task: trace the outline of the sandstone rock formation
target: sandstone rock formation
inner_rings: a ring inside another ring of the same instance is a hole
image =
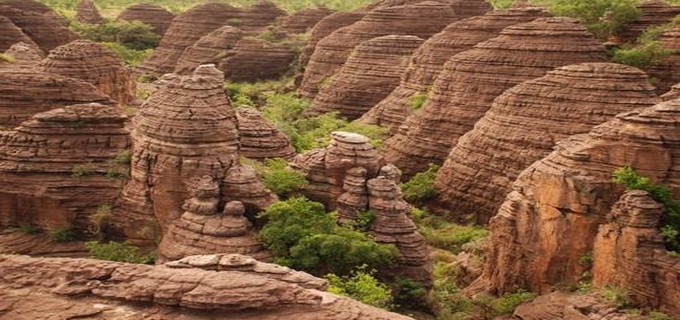
[[[321,20],[333,13],[333,11],[324,6],[320,6],[318,7],[301,10],[286,17],[282,21],[280,25],[281,31],[292,34],[298,34],[305,33],[314,27]]]
[[[191,46],[187,48],[178,60],[175,72],[181,74],[189,74],[195,70],[195,68],[202,64],[217,64],[222,58],[226,57],[229,51],[232,50],[243,35],[242,31],[232,26],[224,26],[202,37]]]
[[[388,35],[412,35],[425,39],[438,32],[450,23],[462,18],[447,5],[439,2],[426,1],[417,4],[375,9],[355,23],[337,30],[317,43],[316,47],[305,70],[301,85],[299,89],[299,94],[307,98],[313,98],[319,91],[319,87],[339,70],[346,61],[354,47],[365,41],[378,37]]]
[[[671,5],[662,0],[646,0],[636,6],[640,12],[640,16],[634,21],[625,25],[620,33],[621,40],[625,42],[634,42],[643,31],[649,28],[662,25],[667,23],[680,14],[680,6]]]
[[[86,230],[90,224],[89,215],[94,214],[101,204],[113,204],[123,184],[123,179],[110,178],[110,171],[125,175],[127,167],[116,162],[116,158],[130,146],[129,133],[123,126],[127,118],[120,109],[95,103],[66,106],[37,114],[13,130],[3,132],[0,142],[0,175],[3,182],[0,189],[0,226],[16,226],[27,223],[51,230],[63,227],[70,226],[77,230]]]
[[[255,109],[247,107],[241,107],[236,110],[238,125],[240,147],[239,151],[241,155],[251,159],[258,159],[277,158],[292,159],[296,154],[295,150],[292,146],[290,138],[276,126],[264,118],[260,112]]]
[[[127,104],[136,98],[136,84],[132,72],[124,66],[122,61],[112,51],[100,44],[87,40],[76,40],[66,45],[61,46],[50,52],[48,56],[40,65],[40,70],[82,80],[92,84],[104,93],[108,94],[111,98],[121,104]]]
[[[665,101],[674,100],[680,98],[680,84],[676,84],[667,92],[661,96],[661,99]]]
[[[157,262],[176,260],[192,255],[220,253],[241,254],[250,256],[260,260],[268,260],[272,257],[255,239],[256,235],[249,220],[244,216],[245,208],[241,202],[235,201],[225,204],[223,214],[218,214],[220,187],[210,176],[205,176],[194,182],[192,187],[194,195],[184,203],[183,208],[186,212],[169,227],[157,249]]]
[[[26,120],[37,113],[46,111],[73,104],[93,102],[108,104],[113,104],[109,97],[90,84],[79,80],[27,68],[11,68],[0,68],[0,97],[2,97],[2,104],[0,108],[0,126],[13,127]]]
[[[680,76],[678,72],[680,69],[680,25],[667,30],[658,37],[664,49],[671,50],[671,54],[662,58],[660,62],[650,66],[644,67],[644,69],[652,79],[655,86],[658,88],[657,93],[662,94],[668,91],[674,85],[680,82]]]
[[[37,67],[44,58],[44,54],[34,43],[30,42],[31,43],[18,42],[11,46],[4,54],[14,59],[13,65],[22,68],[28,68]]]
[[[117,20],[132,21],[139,21],[153,27],[155,32],[159,35],[163,36],[171,24],[175,16],[174,14],[162,7],[147,3],[140,3],[127,7],[117,18]]]
[[[556,67],[577,63],[607,61],[607,56],[603,46],[583,27],[574,20],[566,18],[540,18],[531,22],[507,27],[502,31],[500,36],[478,44],[472,49],[453,56],[445,65],[443,70],[437,78],[428,98],[423,107],[408,118],[395,135],[385,142],[385,156],[387,161],[399,167],[407,178],[426,169],[429,163],[442,163],[452,147],[456,145],[458,138],[471,129],[490,107],[493,100],[507,89],[524,81],[541,76]]]
[[[28,36],[24,34],[22,30],[15,25],[11,20],[3,16],[0,16],[0,52],[6,51],[9,48],[16,43],[20,42],[29,43],[34,43]]]
[[[297,54],[287,45],[283,43],[273,43],[265,40],[253,38],[244,38],[236,43],[235,47],[231,51],[227,52],[224,58],[220,60],[218,68],[223,71],[227,80],[239,82],[252,82],[263,80],[277,79],[286,73],[295,59]]]
[[[57,242],[53,240],[48,232],[39,232],[32,234],[23,233],[11,227],[4,230],[0,231],[0,254],[18,254],[45,257],[86,257],[90,254],[82,241]]]
[[[83,23],[94,24],[101,24],[107,21],[102,17],[94,3],[90,0],[80,0],[76,7],[76,20]]]
[[[134,118],[134,128],[131,135],[133,142],[131,178],[123,190],[123,198],[116,212],[116,224],[130,239],[149,240],[153,237],[153,228],[155,224],[164,232],[182,213],[182,202],[191,196],[184,183],[194,177],[211,176],[221,187],[219,211],[228,201],[242,201],[248,209],[264,208],[277,198],[259,183],[252,168],[242,167],[239,163],[238,149],[239,145],[236,118],[223,89],[223,74],[211,65],[205,65],[196,69],[193,75],[187,76],[174,75],[166,77],[166,83],[146,101]]]
[[[473,129],[460,138],[438,173],[435,185],[437,192],[437,206],[442,213],[448,211],[458,220],[485,224],[498,210],[513,182],[522,170],[549,154],[557,142],[572,135],[589,132],[591,128],[612,119],[617,114],[645,107],[650,107],[659,101],[645,73],[636,68],[612,63],[585,63],[558,68],[543,77],[525,82],[506,91],[494,101],[492,107],[476,124]]]
[[[286,12],[279,8],[272,2],[268,0],[261,0],[250,7],[246,9],[242,10],[238,23],[235,26],[242,30],[247,35],[252,36],[256,36],[267,30],[267,27],[274,24],[278,18],[287,15]]]
[[[555,292],[546,295],[540,296],[532,301],[521,305],[514,312],[513,317],[528,320],[555,319],[582,319],[605,320],[623,320],[646,319],[648,317],[637,316],[620,309],[610,301],[596,294],[571,294],[563,292]]]
[[[413,55],[409,64],[402,77],[399,86],[361,118],[361,122],[390,127],[395,131],[414,110],[414,101],[419,95],[425,98],[431,86],[447,60],[452,56],[460,52],[470,49],[478,43],[494,37],[503,29],[511,25],[527,22],[546,15],[545,11],[539,8],[523,8],[493,11],[482,16],[468,18],[451,24],[439,33],[428,39]]]
[[[623,166],[631,166],[654,181],[669,184],[677,196],[680,173],[676,164],[680,158],[680,101],[675,100],[644,109],[621,114],[614,119],[594,128],[589,134],[577,135],[562,141],[553,153],[523,170],[499,211],[490,224],[491,235],[487,249],[484,273],[469,290],[474,291],[483,288],[499,293],[512,292],[520,287],[539,292],[547,292],[556,284],[575,285],[589,266],[579,262],[582,256],[593,249],[599,228],[607,222],[607,215],[622,193],[622,188],[612,182],[612,172]],[[595,260],[594,264],[605,263],[604,267],[595,267],[600,283],[616,279],[617,274],[634,273],[636,278],[630,280],[641,284],[648,284],[642,277],[655,277],[658,269],[657,261],[667,261],[654,253],[654,260],[633,258],[653,254],[648,248],[658,240],[645,236],[645,240],[635,244],[636,234],[649,234],[650,207],[642,211],[631,210],[626,219],[620,206],[631,208],[625,196],[622,204],[614,208],[612,217],[622,219],[614,222],[631,228],[617,235],[607,231],[612,225],[602,227],[603,234],[597,242],[607,246],[599,254],[610,258]],[[662,262],[664,276],[658,276],[658,283],[648,283],[659,287],[677,286],[677,261],[673,263]],[[625,258],[627,262],[613,268],[606,267],[615,262]],[[645,274],[637,273],[637,263],[644,263]],[[673,299],[674,292],[667,296],[659,294],[658,299]],[[625,251],[615,251],[618,245],[625,245]],[[620,237],[615,245],[611,237]],[[640,286],[633,286],[633,290],[640,292]],[[634,230],[635,225],[642,229],[639,233]]]
[[[57,47],[68,43],[79,38],[76,34],[60,24],[61,20],[60,16],[52,9],[34,0],[6,0],[0,3],[0,15],[9,19],[37,44],[38,44],[43,51],[47,52]]]
[[[308,42],[300,56],[300,64],[303,68],[306,66],[315,50],[317,45],[321,40],[340,28],[351,25],[364,17],[366,13],[360,12],[336,12],[324,18],[320,21],[312,28],[310,38]]]
[[[190,318],[200,320],[214,319],[219,320],[233,319],[296,320],[329,319],[405,320],[410,318],[366,305],[350,299],[322,291],[327,287],[326,281],[307,274],[276,265],[258,262],[251,258],[238,255],[217,255],[195,256],[158,266],[141,265],[86,259],[46,258],[33,258],[22,256],[2,255],[0,259],[0,267],[4,271],[0,277],[0,295],[2,299],[2,316],[9,319],[38,319],[56,315],[69,318],[116,319],[159,319],[176,320]]]
[[[412,53],[423,43],[423,39],[413,36],[406,36],[388,35],[366,41],[357,46],[337,74],[320,89],[307,113],[311,115],[317,115],[329,112],[338,112],[340,116],[353,120],[361,116],[373,106],[387,96],[399,83],[403,71]]]

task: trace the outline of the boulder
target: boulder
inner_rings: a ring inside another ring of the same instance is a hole
[[[202,37],[191,46],[187,48],[178,60],[175,72],[181,74],[189,74],[193,72],[195,68],[202,64],[217,64],[222,58],[226,57],[230,50],[232,50],[243,35],[242,31],[232,26],[224,26]]]
[[[623,30],[618,34],[622,42],[635,42],[638,37],[647,29],[665,24],[671,22],[676,16],[680,14],[680,6],[673,5],[669,4],[662,0],[646,0],[637,5],[637,8],[640,12],[639,17],[634,21],[624,25]]]
[[[353,120],[359,118],[374,105],[387,96],[399,83],[401,76],[411,54],[423,43],[423,39],[413,36],[407,36],[387,35],[366,41],[357,46],[337,74],[322,87],[306,113],[310,115],[317,115],[329,112],[338,112],[340,116]]]
[[[300,55],[300,66],[304,68],[307,64],[317,45],[321,40],[340,28],[351,25],[364,17],[366,13],[360,12],[336,12],[320,20],[311,30],[310,39]]]
[[[318,6],[320,7],[304,9],[283,18],[280,24],[281,31],[292,34],[301,34],[305,33],[314,27],[321,20],[333,13],[333,11],[324,6]]]
[[[265,119],[260,112],[253,108],[245,107],[240,107],[236,111],[238,123],[240,150],[241,155],[251,159],[258,159],[277,158],[292,159],[296,154],[295,150],[292,146],[290,138],[282,131],[272,123]]]
[[[141,3],[139,4],[135,4],[126,8],[117,18],[117,20],[130,21],[138,21],[146,24],[152,26],[158,35],[163,36],[171,24],[175,16],[173,13],[160,6],[147,3]]]
[[[385,141],[384,152],[387,161],[396,165],[404,172],[404,177],[408,178],[427,169],[429,163],[441,164],[461,136],[472,129],[474,125],[490,107],[494,99],[508,89],[524,81],[539,77],[556,67],[583,62],[603,62],[609,60],[604,48],[583,26],[568,18],[540,18],[528,23],[518,24],[505,28],[499,36],[475,45],[473,49],[456,54],[445,64],[444,68],[437,78],[423,107],[409,117],[394,136]]]
[[[98,10],[95,4],[90,0],[80,0],[76,7],[76,20],[82,23],[93,24],[99,24],[107,22],[101,15]]]
[[[659,101],[645,73],[636,68],[612,63],[586,63],[557,68],[543,77],[527,81],[508,90],[496,99],[487,113],[475,124],[474,128],[461,137],[438,172],[435,187],[437,192],[436,207],[440,213],[450,212],[450,216],[460,221],[484,224],[496,213],[519,173],[533,163],[550,154],[557,142],[575,134],[587,133],[595,126],[610,120],[617,114],[645,107],[651,107]]]
[[[18,27],[9,19],[3,16],[0,16],[0,52],[4,52],[16,43],[20,42],[34,44],[34,42]]]
[[[292,48],[284,43],[275,43],[260,39],[254,38],[244,38],[237,42],[233,49],[227,52],[218,64],[218,68],[224,72],[225,79],[236,82],[254,82],[264,80],[272,80],[277,79],[284,75],[290,68],[296,57],[296,54]]]

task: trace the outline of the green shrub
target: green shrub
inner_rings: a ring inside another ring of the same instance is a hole
[[[619,308],[631,306],[632,301],[628,292],[621,288],[612,287],[608,287],[601,290],[602,297],[609,301]]]
[[[109,22],[102,24],[82,24],[76,22],[72,24],[72,28],[84,38],[98,42],[114,42],[122,45],[129,49],[138,50],[143,50],[153,48],[157,46],[160,40],[160,36],[154,32],[154,28],[151,26],[138,21],[127,21],[122,20]]]
[[[141,49],[141,50],[129,48],[121,44],[113,42],[105,42],[101,43],[108,48],[114,53],[127,65],[133,67],[138,65],[142,62],[150,57],[153,53],[153,49]]]
[[[393,308],[393,298],[390,289],[386,284],[382,283],[374,277],[375,270],[367,271],[365,265],[352,272],[350,276],[340,277],[334,274],[328,274],[324,277],[329,281],[329,292],[349,297],[379,308],[389,309]]]
[[[36,234],[40,232],[41,231],[39,227],[30,223],[21,223],[19,226],[18,231],[25,234]]]
[[[130,263],[147,264],[151,264],[155,261],[153,255],[143,254],[139,248],[127,242],[112,242],[103,243],[96,241],[90,241],[85,243],[86,248],[88,249],[92,258],[96,259]]]
[[[74,177],[81,177],[92,174],[94,168],[92,164],[93,163],[87,163],[85,164],[76,165],[72,168],[71,172],[71,176]]]
[[[673,320],[674,318],[664,313],[654,311],[649,313],[649,320]]]
[[[396,288],[397,293],[394,300],[400,307],[415,308],[422,306],[425,301],[424,299],[427,297],[428,291],[421,283],[412,279],[406,278],[396,277],[393,283]]]
[[[93,234],[97,235],[101,234],[102,228],[109,223],[113,209],[111,205],[107,204],[102,204],[97,208],[96,212],[88,217],[90,224],[88,231]]]
[[[482,239],[487,237],[489,233],[485,228],[476,226],[467,226],[454,224],[438,218],[434,218],[425,219],[424,222],[419,224],[419,231],[430,245],[434,247],[456,253],[462,252],[462,246],[478,239]],[[430,222],[434,219],[440,220],[435,223]]]
[[[125,149],[116,154],[114,161],[119,164],[123,164],[125,165],[130,164],[132,156],[132,151],[129,149]]]
[[[436,195],[436,191],[434,187],[435,180],[439,166],[430,163],[428,169],[424,172],[419,173],[414,176],[407,182],[402,184],[401,187],[404,197],[407,201],[416,202],[421,202],[430,199]]]
[[[261,175],[263,184],[269,189],[278,195],[285,197],[287,197],[303,188],[308,184],[308,182],[304,173],[298,170],[292,169],[284,158],[266,159],[264,165],[256,167],[260,174]]]
[[[70,227],[72,226],[63,226],[65,227],[58,228],[50,231],[50,237],[53,241],[60,242],[68,242],[76,240],[77,236],[76,232]]]
[[[538,295],[521,289],[513,293],[509,293],[502,296],[492,302],[491,305],[493,309],[497,315],[510,314],[521,304],[534,299]]]
[[[428,93],[419,92],[419,93],[414,94],[411,98],[411,104],[410,102],[411,107],[413,110],[417,110],[421,108],[425,103],[428,97]]]
[[[632,47],[627,47],[614,51],[613,61],[618,63],[625,64],[637,67],[644,67],[657,64],[661,62],[663,58],[672,54],[673,50],[664,49],[660,41],[652,41]]]
[[[636,8],[637,0],[551,0],[549,9],[555,16],[565,16],[574,18],[578,20],[600,39],[606,39],[612,35],[620,32],[625,24],[635,20],[639,15],[639,10]]]
[[[2,53],[0,53],[0,61],[3,61],[11,63],[15,62],[16,60],[12,57]]]

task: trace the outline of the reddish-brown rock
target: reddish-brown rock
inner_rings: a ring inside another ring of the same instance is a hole
[[[300,56],[300,66],[304,68],[308,63],[310,58],[314,52],[319,41],[326,37],[335,31],[343,27],[348,26],[358,21],[364,17],[366,13],[360,12],[336,12],[324,18],[315,25],[312,29],[310,38],[308,42]]]
[[[662,58],[660,62],[643,68],[649,75],[657,89],[657,93],[662,94],[670,90],[673,85],[680,83],[680,25],[667,30],[660,35],[659,38],[664,49],[671,50],[671,54]]]
[[[113,204],[122,187],[124,180],[106,177],[113,170],[123,175],[128,168],[116,162],[116,158],[130,146],[129,133],[123,126],[127,118],[119,108],[94,103],[67,106],[37,114],[13,130],[3,132],[0,142],[0,175],[3,182],[0,189],[0,224],[4,226],[17,226],[23,224],[31,224],[52,230],[68,226],[81,231],[87,230],[90,224],[88,217],[96,212],[100,204]]]
[[[260,39],[254,38],[244,38],[237,42],[233,49],[227,52],[224,58],[220,60],[218,68],[223,71],[225,75],[225,79],[237,82],[252,82],[263,80],[277,79],[285,74],[289,69],[297,56],[291,47],[284,43],[275,43]]]
[[[305,33],[314,27],[321,20],[333,13],[333,11],[324,6],[320,6],[318,7],[301,10],[286,17],[281,22],[280,27],[281,31],[292,34],[298,34]]]
[[[680,98],[680,84],[676,84],[667,92],[665,93],[661,96],[662,100],[666,101],[673,100]]]
[[[45,57],[43,52],[33,43],[18,42],[12,45],[4,54],[14,59],[12,66],[17,66],[21,68],[32,68],[37,67],[40,63]]]
[[[46,59],[41,63],[39,68],[44,71],[82,80],[92,84],[104,93],[108,94],[111,98],[121,104],[127,104],[136,98],[136,84],[132,72],[124,66],[122,60],[109,49],[100,44],[87,40],[77,40],[51,51]]]
[[[140,3],[127,7],[117,18],[118,20],[131,21],[138,21],[154,27],[154,31],[159,35],[163,36],[171,24],[175,16],[175,15],[164,8],[163,7],[147,3]]]
[[[387,161],[399,167],[407,178],[427,169],[428,163],[441,164],[457,141],[459,137],[472,129],[474,125],[486,112],[495,98],[511,87],[527,80],[539,77],[556,67],[583,62],[603,62],[608,60],[604,47],[583,27],[574,20],[566,18],[539,18],[532,22],[511,26],[504,29],[499,36],[476,45],[473,49],[459,53],[449,60],[435,82],[428,98],[423,107],[409,117],[399,129],[396,134],[385,142],[385,156]]]
[[[286,12],[279,8],[272,2],[268,0],[262,0],[243,10],[242,10],[239,21],[233,25],[242,30],[246,35],[255,36],[267,30],[268,27],[274,24],[279,17],[287,16]]]
[[[224,26],[202,37],[191,46],[187,48],[178,60],[175,72],[181,74],[189,74],[195,70],[195,68],[202,64],[217,64],[222,58],[226,57],[229,51],[233,49],[238,41],[242,38],[243,34],[241,30],[231,26]]]
[[[506,91],[494,101],[492,107],[476,124],[473,129],[461,137],[438,173],[435,185],[437,192],[437,211],[448,212],[458,220],[485,224],[494,215],[510,190],[511,185],[521,171],[549,154],[557,142],[574,134],[587,133],[595,126],[610,120],[617,114],[645,107],[650,107],[659,101],[645,73],[636,68],[612,63],[587,63],[558,68],[543,77],[527,81]]]
[[[344,320],[405,320],[410,318],[366,305],[351,299],[325,292],[327,281],[277,265],[258,262],[251,258],[238,255],[217,255],[195,256],[157,266],[130,264],[89,259],[45,258],[33,258],[22,256],[2,255],[0,259],[0,268],[4,271],[0,277],[0,294],[3,317],[10,319],[36,319],[53,317],[107,319],[155,319],[176,320],[190,318],[200,320],[254,319],[263,320],[311,320],[315,319]]]
[[[24,34],[22,30],[15,25],[11,20],[3,16],[0,16],[0,52],[4,52],[16,43],[20,42],[29,43],[34,43],[28,36]]]
[[[357,45],[373,38],[388,35],[412,35],[425,39],[438,32],[452,22],[461,18],[452,8],[445,4],[431,1],[427,1],[416,4],[375,9],[355,23],[337,30],[317,43],[316,47],[306,67],[299,91],[300,95],[307,98],[313,98],[321,88],[345,63],[351,52]]]
[[[676,100],[662,103],[653,107],[621,114],[614,119],[594,128],[589,134],[573,136],[559,143],[557,149],[547,157],[533,164],[520,175],[499,211],[490,224],[491,235],[487,249],[484,273],[469,290],[473,291],[485,288],[498,293],[512,292],[519,288],[524,288],[538,292],[546,292],[556,285],[575,285],[589,266],[580,262],[585,254],[593,249],[599,227],[607,221],[607,215],[622,193],[622,188],[612,181],[612,173],[617,169],[628,165],[636,169],[641,175],[649,177],[654,181],[668,184],[674,191],[676,198],[680,192],[680,170],[677,164],[680,158],[680,101]],[[659,278],[661,288],[667,285],[677,286],[677,260],[674,264],[665,264],[664,274],[676,274],[668,278]],[[606,274],[613,276],[617,268],[596,268],[600,273],[597,279],[607,279]],[[606,251],[623,257],[635,255],[636,248],[628,247],[630,253]],[[654,260],[645,260],[645,268],[656,269]],[[623,236],[621,244],[628,240],[635,237]],[[638,278],[631,281],[646,283],[644,279]],[[620,266],[634,265],[636,260]],[[595,260],[595,264],[611,262]]]
[[[263,117],[261,113],[255,109],[247,107],[241,107],[236,110],[238,125],[240,147],[239,151],[242,156],[253,159],[281,158],[288,159],[292,159],[296,154],[295,150],[292,146],[290,138],[276,126]]]
[[[103,18],[99,12],[95,4],[90,0],[80,0],[76,7],[76,20],[83,23],[94,24],[100,24],[106,22],[106,19]]]
[[[390,93],[390,95],[377,104],[361,118],[361,122],[389,127],[395,131],[413,111],[414,99],[418,99],[418,95],[425,97],[438,74],[447,60],[452,56],[460,52],[470,49],[478,43],[494,37],[504,28],[512,25],[531,21],[539,17],[547,15],[545,11],[539,8],[524,8],[494,11],[481,16],[473,17],[450,24],[441,32],[428,39],[413,55],[407,68],[402,76],[400,85]]]
[[[621,320],[648,319],[647,317],[637,316],[630,312],[620,309],[609,300],[595,293],[587,294],[577,294],[561,292],[554,292],[549,294],[537,297],[536,299],[518,306],[513,314],[513,318],[517,318],[525,320],[540,320],[563,319],[584,320],[588,319],[593,320]]]
[[[80,80],[65,77],[28,68],[11,68],[0,68],[0,95],[1,99],[0,108],[0,126],[13,127],[30,118],[34,114],[73,104],[93,102],[108,104],[113,104],[109,97],[90,84]]]
[[[622,41],[627,42],[634,42],[646,29],[662,25],[667,23],[680,14],[680,6],[671,5],[662,0],[646,0],[636,6],[640,12],[640,16],[636,20],[625,25],[619,35]]]
[[[47,52],[57,47],[68,43],[79,38],[78,35],[62,25],[60,17],[54,10],[36,1],[30,0],[6,0],[0,3],[0,15],[9,19],[29,37],[40,46],[41,50]]]
[[[237,119],[223,90],[223,74],[211,65],[205,65],[196,69],[193,75],[187,76],[174,75],[167,77],[166,83],[146,101],[134,118],[134,128],[131,135],[133,142],[131,178],[123,191],[123,198],[116,213],[116,224],[132,239],[152,240],[155,223],[164,231],[182,214],[182,202],[191,196],[185,183],[194,177],[210,176],[221,185],[220,204],[230,201],[242,201],[248,209],[264,208],[277,198],[260,184],[253,169],[239,165]]]
[[[387,96],[399,83],[401,76],[411,54],[423,43],[423,39],[413,36],[406,36],[388,35],[366,41],[357,46],[339,71],[320,91],[316,96],[307,113],[311,115],[317,115],[329,112],[338,112],[340,116],[353,120],[361,116],[373,106]]]

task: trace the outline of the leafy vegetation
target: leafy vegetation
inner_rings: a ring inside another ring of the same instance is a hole
[[[29,223],[21,223],[17,229],[20,232],[26,234],[36,234],[40,232],[41,230],[39,227],[33,224]]]
[[[96,241],[89,241],[84,244],[89,251],[92,258],[104,260],[143,264],[152,264],[155,260],[153,254],[144,254],[139,247],[137,247],[128,242],[113,242],[113,241],[104,243]]]
[[[428,93],[419,92],[419,93],[414,94],[411,98],[411,102],[410,104],[412,109],[415,110],[422,108],[426,101],[428,97]]]
[[[71,172],[71,176],[74,177],[82,177],[88,175],[90,175],[94,169],[93,165],[90,163],[86,163],[84,164],[76,165],[72,168]]]
[[[102,44],[114,52],[126,65],[134,67],[138,65],[152,55],[154,49],[144,49],[140,50],[134,49],[129,48],[121,44],[114,42],[104,42]]]
[[[349,297],[379,308],[390,309],[394,307],[392,294],[389,286],[376,279],[374,275],[376,271],[374,270],[366,271],[367,267],[364,265],[351,272],[349,276],[340,277],[334,274],[328,274],[324,277],[329,281],[329,287],[328,291],[337,294]]]
[[[625,64],[637,67],[643,67],[657,64],[662,61],[663,58],[672,54],[673,50],[663,48],[661,42],[657,41],[652,41],[632,46],[625,46],[622,48],[614,51],[613,57],[613,61],[618,63]]]
[[[304,173],[298,170],[291,168],[286,160],[281,158],[266,159],[263,164],[252,161],[247,162],[252,165],[258,172],[264,185],[278,195],[284,197],[288,197],[293,194],[302,189],[308,182]]]
[[[404,197],[407,201],[419,203],[430,199],[436,195],[436,191],[434,187],[435,178],[440,167],[434,164],[429,164],[428,169],[424,172],[419,173],[414,176],[407,182],[402,184],[401,187]]]
[[[622,288],[612,287],[608,287],[601,290],[601,294],[603,298],[604,298],[616,306],[616,307],[621,308],[627,307],[632,305],[632,301],[628,292]]]
[[[88,217],[90,224],[88,230],[91,233],[95,235],[101,235],[102,229],[109,223],[113,209],[111,205],[107,204],[102,204],[97,208],[96,212]]]
[[[153,48],[157,46],[160,40],[160,36],[155,33],[153,27],[138,21],[131,22],[122,20],[120,21],[113,21],[102,24],[84,24],[76,22],[71,23],[71,27],[84,38],[98,42],[118,43],[130,49],[139,50],[143,50]]]
[[[68,242],[76,240],[77,235],[75,231],[76,230],[73,230],[71,226],[67,225],[50,231],[49,235],[52,240],[58,242]]]

